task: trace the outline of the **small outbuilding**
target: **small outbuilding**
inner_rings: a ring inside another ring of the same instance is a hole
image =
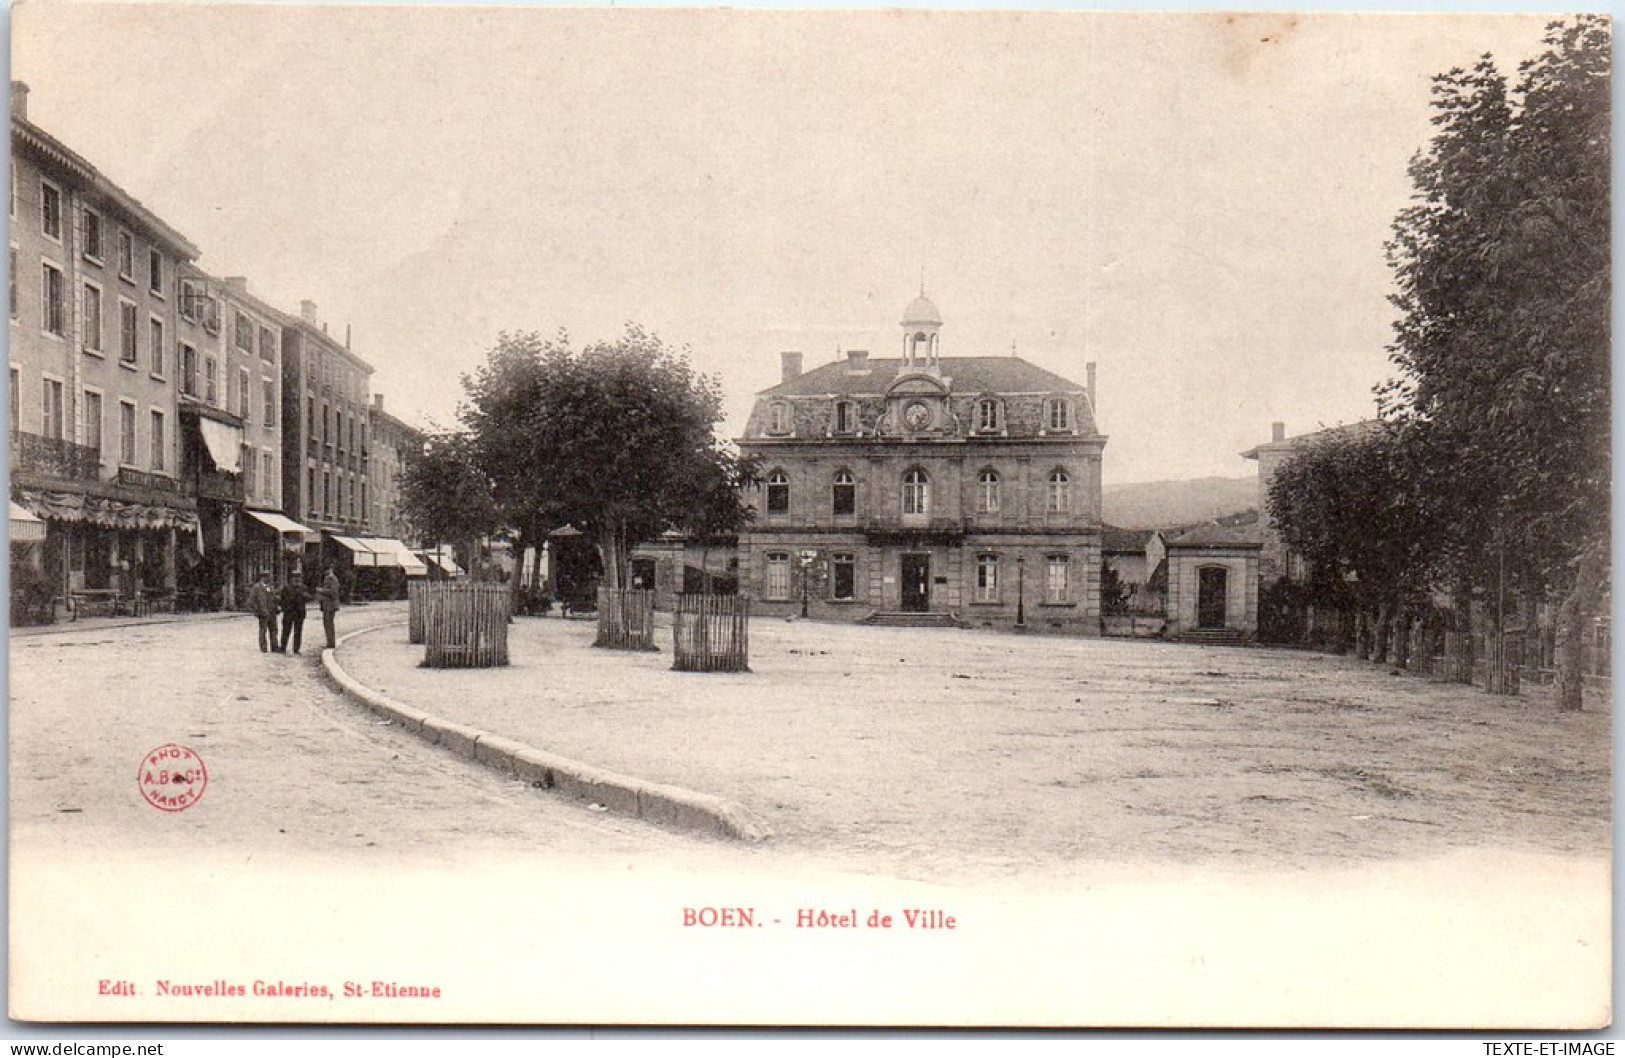
[[[1216,524],[1197,528],[1167,541],[1167,636],[1198,641],[1235,642],[1249,641],[1256,636],[1258,621],[1258,573],[1262,540],[1257,526],[1225,527]]]

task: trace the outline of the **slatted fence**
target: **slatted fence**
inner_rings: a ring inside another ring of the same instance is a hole
[[[431,585],[427,578],[408,578],[408,627],[410,644],[425,644],[424,618],[427,595]]]
[[[654,591],[626,589],[615,591],[600,587],[597,592],[598,624],[595,646],[613,649],[658,651],[654,640]]]
[[[509,662],[507,633],[512,597],[506,584],[465,582],[441,582],[427,586],[424,609],[425,655],[424,666],[432,668],[506,666]]]
[[[708,672],[748,672],[748,599],[740,596],[720,595],[682,594],[677,596],[674,612],[674,670]]]

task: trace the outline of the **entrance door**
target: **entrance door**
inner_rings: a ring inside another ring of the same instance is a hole
[[[905,554],[900,556],[901,592],[901,610],[908,612],[927,612],[929,608],[930,558],[929,554]]]
[[[1227,570],[1222,567],[1210,567],[1199,568],[1198,605],[1198,628],[1203,629],[1222,629],[1226,627],[1227,581]]]

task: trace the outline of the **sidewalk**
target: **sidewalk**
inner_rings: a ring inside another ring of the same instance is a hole
[[[423,714],[603,769],[735,801],[768,821],[774,844],[925,872],[977,875],[1091,863],[1210,861],[1259,866],[1406,857],[1479,844],[1592,855],[1607,852],[1610,831],[1609,716],[1559,716],[1535,703],[1491,698],[1474,689],[1390,675],[1383,668],[1316,654],[1010,635],[964,630],[876,628],[758,619],[751,622],[751,674],[700,674],[671,672],[670,635],[659,635],[660,654],[594,650],[591,622],[520,618],[510,626],[510,667],[484,670],[429,670],[401,625],[358,636],[338,648],[338,662],[360,683]]]

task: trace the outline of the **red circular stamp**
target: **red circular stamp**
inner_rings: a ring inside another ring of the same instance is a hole
[[[138,773],[137,784],[143,798],[153,807],[165,812],[179,812],[195,805],[206,789],[208,779],[206,767],[197,753],[188,747],[169,742],[156,748],[143,756]]]

